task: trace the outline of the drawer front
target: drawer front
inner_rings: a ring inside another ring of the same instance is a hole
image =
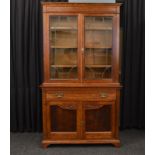
[[[114,89],[99,89],[95,88],[97,89],[89,89],[91,90],[85,89],[79,89],[75,90],[77,89],[68,90],[62,89],[54,90],[50,90],[46,92],[46,100],[75,100],[84,101],[99,100],[104,101],[108,101],[112,100],[111,101],[116,99],[116,90]]]

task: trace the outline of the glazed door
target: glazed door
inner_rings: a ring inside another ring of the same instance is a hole
[[[85,14],[61,14],[55,15],[49,14],[43,19],[45,20],[44,25],[44,52],[44,73],[46,82],[96,82],[117,82],[119,77],[118,75],[119,71],[119,25],[119,21],[118,16],[113,14],[109,15]]]
[[[84,119],[84,138],[87,139],[97,139],[112,138],[114,134],[115,120],[115,103],[113,102],[97,102],[93,101],[95,102],[87,102],[83,103]]]
[[[47,56],[49,60],[48,75],[49,82],[54,82],[58,81],[60,82],[64,82],[68,80],[73,80],[75,83],[79,78],[79,71],[78,64],[79,66],[78,46],[78,15],[50,15],[49,17],[48,15],[49,21],[48,27],[49,37],[49,52],[48,56]]]
[[[58,140],[60,139],[62,140],[76,139],[80,138],[81,134],[81,129],[79,123],[81,119],[81,111],[80,104],[76,102],[69,101],[67,102],[63,101],[63,102],[52,101],[48,103],[47,110],[47,123],[48,137],[54,140]]]
[[[84,59],[83,57],[84,65],[84,69],[83,67],[84,73],[84,80],[88,82],[93,80],[94,81],[99,82],[99,81],[103,82],[103,80],[106,82],[114,81],[115,77],[114,72],[116,68],[117,64],[114,65],[116,57],[114,55],[116,51],[117,53],[117,48],[113,47],[115,46],[114,38],[115,40],[116,35],[114,35],[116,28],[114,25],[114,21],[115,17],[114,16],[106,15],[100,16],[102,15],[85,15],[84,18]]]

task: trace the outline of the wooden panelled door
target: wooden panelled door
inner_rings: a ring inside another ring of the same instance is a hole
[[[48,137],[53,139],[54,140],[58,140],[63,139],[65,140],[77,139],[81,138],[81,123],[82,119],[81,114],[82,116],[81,110],[82,105],[78,102],[69,101],[65,102],[65,101],[60,102],[54,101],[50,101],[48,102],[47,111],[47,118],[48,122],[47,123]]]
[[[114,134],[115,120],[115,102],[111,101],[107,102],[99,101],[101,102],[91,101],[86,101],[88,102],[83,102],[84,123],[84,138],[87,139],[103,139],[112,138]]]

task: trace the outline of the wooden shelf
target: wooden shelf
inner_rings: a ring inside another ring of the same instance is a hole
[[[113,66],[111,65],[85,65],[85,67],[92,68],[110,68]],[[77,67],[77,65],[51,65],[51,67],[60,68],[70,68]]]
[[[52,67],[55,68],[53,67],[58,68],[74,68],[78,66],[76,65],[51,65],[51,67]]]
[[[72,48],[77,49],[77,47],[73,46],[74,47],[68,46],[51,46],[51,48],[56,48],[60,49],[63,48],[61,49],[66,48],[64,49],[69,48],[69,49]]]
[[[66,48],[71,49],[69,48],[77,49],[79,47],[72,46],[74,47],[68,46],[51,46],[51,48],[56,48],[60,49],[63,48],[61,49],[65,48],[66,50]],[[94,49],[109,49],[109,50],[113,48],[111,47],[101,47],[97,46],[99,47],[92,46],[90,47],[86,46],[85,49],[91,49],[89,48]]]
[[[73,27],[50,27],[50,30],[77,30],[77,28]]]
[[[49,29],[54,31],[55,29],[56,31],[59,30],[72,30],[70,31],[74,30],[74,31],[79,29],[72,27],[52,27]],[[109,28],[105,27],[92,27],[84,29],[89,31],[92,30],[104,30],[104,31],[108,30],[108,31],[113,29],[110,27]]]
[[[111,68],[113,66],[111,65],[85,65],[85,67],[92,68]]]
[[[112,47],[99,46],[87,46],[84,48],[90,49],[88,48],[97,49],[112,49]]]
[[[84,29],[89,31],[92,30],[96,30],[94,31],[99,30],[104,30],[104,31],[108,30],[108,31],[113,29],[110,27],[89,27],[91,28],[86,28]]]

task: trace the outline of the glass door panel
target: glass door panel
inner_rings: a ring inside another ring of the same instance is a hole
[[[49,28],[50,30],[50,79],[76,79],[78,78],[77,57],[78,39],[77,20],[77,16],[50,16]]]
[[[85,65],[84,67],[85,69],[84,78],[87,80],[91,79],[89,80],[95,79],[93,80],[111,79],[112,77],[112,17],[105,17],[97,16],[91,17],[93,16],[89,16],[85,17],[85,57],[84,62],[85,60]]]

